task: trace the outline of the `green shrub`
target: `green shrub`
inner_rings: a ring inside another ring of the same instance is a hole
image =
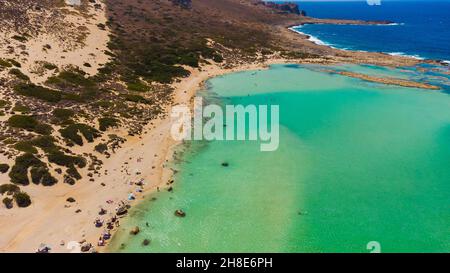
[[[224,57],[223,59],[222,55],[215,53],[214,55],[213,53],[212,59],[217,63],[222,63],[224,61]]]
[[[15,164],[11,169],[9,176],[11,180],[12,183],[17,184],[23,185],[27,185],[29,184],[28,173],[28,169],[31,167],[39,167],[44,166],[46,165],[32,154],[30,153],[26,153],[17,157],[15,160]]]
[[[104,100],[96,102],[93,104],[98,107],[105,108],[110,108],[114,106],[114,103],[110,101],[107,101]]]
[[[50,125],[46,124],[39,123],[36,127],[34,131],[35,132],[42,135],[50,135],[52,133],[53,129]]]
[[[30,111],[30,108],[26,106],[20,104],[16,104],[13,108],[12,111],[16,112],[27,113]]]
[[[29,81],[31,79],[28,76],[23,73],[18,69],[16,68],[12,68],[9,73],[17,77],[17,78],[25,81]]]
[[[50,89],[32,84],[19,84],[14,87],[14,90],[20,95],[37,98],[45,101],[55,103],[61,101],[63,97],[63,93],[61,92]]]
[[[40,167],[32,167],[30,172],[32,181],[35,184],[39,184],[41,181],[43,176],[47,173],[48,173],[48,169],[47,168],[43,166],[38,166]]]
[[[101,154],[103,154],[106,150],[107,152],[108,148],[106,144],[102,143],[99,144],[94,147],[95,150]]]
[[[72,167],[69,167],[66,171],[67,174],[71,177],[77,180],[80,180],[82,177],[74,166],[70,166]]]
[[[77,156],[71,156],[67,155],[60,151],[56,151],[49,154],[48,153],[48,158],[49,162],[54,163],[60,166],[71,167],[75,165],[79,167],[80,168],[84,168],[86,165],[86,161],[84,158]]]
[[[27,207],[31,205],[31,199],[29,195],[27,193],[23,192],[18,192],[14,194],[13,197],[14,198],[16,202],[19,207]]]
[[[94,98],[98,94],[98,89],[95,81],[91,78],[86,77],[86,73],[81,70],[77,69],[70,69],[72,70],[64,71],[60,72],[57,76],[50,77],[46,82],[48,84],[56,87],[65,91],[71,91],[71,93],[66,93],[63,99],[79,101],[83,101]],[[74,97],[73,92],[79,93]]]
[[[47,62],[45,62],[44,64],[43,62],[43,67],[48,70],[53,70],[58,68],[57,66],[51,63]]]
[[[60,108],[53,110],[53,115],[57,120],[61,122],[65,122],[71,119],[75,114],[76,113],[72,110],[68,109],[58,109]]]
[[[99,129],[102,131],[106,131],[108,128],[113,127],[117,127],[119,122],[118,120],[114,118],[104,117],[99,119]]]
[[[140,81],[127,83],[127,89],[131,91],[140,92],[146,92],[150,91],[150,87],[143,82],[139,80]]]
[[[122,97],[127,101],[138,103],[149,104],[149,101],[143,97],[139,95],[129,94],[123,94]]]
[[[20,42],[25,42],[29,40],[25,37],[20,35],[15,35],[11,37],[11,38],[16,40]]]
[[[0,173],[4,173],[8,172],[9,168],[10,168],[8,164],[0,164]]]
[[[31,116],[21,115],[14,115],[10,117],[8,121],[8,125],[12,127],[19,128],[34,132],[40,134],[45,135],[49,135],[52,131],[52,127],[49,125],[40,123],[32,117]]]
[[[14,147],[16,150],[21,151],[26,153],[37,154],[38,152],[38,151],[33,145],[30,141],[20,141],[15,144]]]
[[[12,64],[9,62],[3,59],[0,59],[0,67],[12,67]]]
[[[62,137],[73,142],[74,143],[81,146],[83,145],[83,140],[81,136],[77,133],[80,133],[86,138],[88,142],[93,142],[95,138],[99,137],[101,136],[100,132],[90,126],[83,124],[77,123],[79,124],[73,124],[69,125],[65,128],[64,128],[59,131]]]
[[[9,63],[10,63],[16,67],[19,67],[20,69],[21,65],[21,64],[15,60],[13,59],[8,59]]]
[[[115,54],[107,50],[104,51],[105,55],[107,55],[114,58],[117,56]]]
[[[40,166],[38,167],[33,167],[30,172],[31,174],[32,182],[35,184],[41,184],[44,186],[51,186],[57,183],[57,179],[52,176],[49,172],[48,168],[44,166]]]
[[[9,198],[10,197],[5,197],[2,201],[5,206],[7,209],[11,209],[13,206],[13,199]]]
[[[63,99],[71,101],[80,102],[85,102],[86,98],[80,95],[72,93],[63,93]]]
[[[59,151],[59,149],[54,143],[54,138],[50,136],[39,136],[31,140],[17,142],[14,146],[15,149],[26,153],[30,153],[34,154],[38,153],[38,150],[34,147],[39,147],[47,153],[51,153],[55,151]]]
[[[16,143],[16,140],[12,138],[7,138],[3,140],[3,143],[6,145],[10,145]]]
[[[0,185],[0,194],[6,194],[4,193],[11,194],[21,191],[20,190],[20,189],[17,185],[11,184],[2,184],[4,185]]]
[[[3,108],[9,105],[10,103],[8,101],[4,100],[0,100],[0,108]]]
[[[95,86],[95,82],[94,82],[90,79],[85,77],[85,73],[83,71],[79,70],[71,70],[67,71],[64,71],[60,72],[57,76],[50,77],[47,81],[48,84],[52,84],[62,88],[71,87],[83,87],[87,88],[91,87],[91,88]]]
[[[31,144],[44,150],[44,152],[49,153],[56,151],[60,150],[59,149],[55,144],[55,139],[51,136],[39,136],[31,140]]]
[[[21,115],[14,115],[9,118],[8,123],[11,127],[21,128],[26,129],[32,131],[37,126],[39,122],[32,117],[31,116]]]

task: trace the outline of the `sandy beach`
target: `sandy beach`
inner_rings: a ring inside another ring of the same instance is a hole
[[[146,133],[141,136],[128,137],[123,148],[119,149],[111,158],[99,157],[104,163],[101,177],[95,179],[95,183],[86,181],[69,188],[63,184],[54,185],[51,190],[33,185],[28,186],[28,190],[34,201],[30,207],[18,210],[12,210],[0,209],[0,231],[3,235],[0,239],[0,252],[34,252],[40,244],[44,243],[52,247],[52,252],[70,252],[74,249],[67,249],[71,242],[80,242],[84,240],[95,245],[104,228],[95,228],[94,221],[97,217],[106,221],[116,209],[120,201],[126,201],[129,194],[134,192],[136,199],[129,204],[133,205],[145,198],[146,194],[150,193],[159,189],[164,190],[173,173],[167,164],[172,158],[174,148],[179,143],[173,140],[170,135],[171,122],[169,118],[156,120],[145,129]],[[174,84],[174,105],[181,104],[190,104],[193,97],[207,79],[213,77],[228,73],[245,70],[263,69],[273,63],[288,63],[283,59],[275,59],[262,63],[244,65],[230,69],[222,68],[217,65],[208,65],[199,70],[192,70],[192,75]],[[144,180],[143,193],[135,193],[136,181]],[[103,217],[98,215],[101,207],[108,211]],[[92,144],[81,147],[86,151],[93,150]],[[70,197],[74,198],[76,202],[70,203],[65,200]],[[82,170],[82,177],[86,176],[87,170]],[[7,179],[7,175],[3,174],[0,178]],[[113,132],[119,135],[124,132]],[[102,251],[103,247],[96,250]]]
[[[61,182],[51,188],[34,185],[30,185],[26,188],[33,201],[32,205],[26,208],[9,210],[0,207],[0,252],[34,252],[43,243],[51,247],[51,252],[68,252],[77,251],[73,243],[90,242],[99,253],[105,251],[105,247],[97,247],[98,239],[104,230],[104,226],[95,228],[94,222],[97,218],[106,223],[111,218],[122,201],[132,206],[144,199],[148,194],[158,190],[166,190],[174,174],[169,166],[176,148],[180,143],[173,140],[170,134],[171,122],[167,114],[172,106],[180,104],[190,105],[197,91],[203,88],[205,81],[216,76],[239,71],[265,69],[272,64],[301,63],[333,64],[342,63],[366,63],[390,66],[414,65],[419,62],[415,59],[378,53],[351,52],[328,48],[308,41],[306,35],[297,35],[284,26],[279,26],[279,36],[296,44],[320,51],[331,52],[337,56],[320,58],[296,60],[282,58],[276,55],[272,57],[254,62],[237,64],[230,68],[217,64],[206,64],[197,69],[187,68],[192,74],[174,83],[173,103],[166,108],[166,117],[154,120],[144,128],[142,135],[128,136],[120,149],[109,157],[98,155],[98,159],[104,163],[99,175],[92,176],[93,181],[89,181],[88,170],[82,169],[79,173],[85,178],[71,188]],[[82,67],[86,62],[92,66],[84,68],[88,74],[94,75],[100,67],[108,61],[108,56],[104,53],[108,39],[108,32],[97,29],[97,24],[106,22],[105,13],[100,12],[88,19],[89,23],[76,22],[87,26],[86,46],[67,52],[48,37],[43,36],[27,44],[30,57],[23,59],[23,71],[36,83],[43,83],[51,74],[32,73],[36,61],[45,60],[62,68],[69,63]],[[72,148],[76,154],[91,153],[96,143],[89,143],[81,147]],[[118,128],[109,130],[107,134],[127,135],[126,130]],[[54,54],[48,55],[41,50],[46,43],[50,43]],[[0,161],[13,165],[13,160],[1,154]],[[8,174],[0,174],[0,181],[8,181]],[[12,57],[11,53],[1,52],[0,57],[7,58]],[[347,75],[367,80],[372,80],[358,75]],[[101,209],[107,210],[104,215],[98,215]],[[126,220],[126,216],[118,219],[119,223]],[[136,200],[128,200],[131,193]],[[73,198],[75,202],[67,202],[68,198]],[[411,83],[400,82],[405,87]],[[135,184],[143,181],[142,187]],[[0,117],[1,121],[8,117]]]
[[[105,222],[112,217],[121,201],[133,206],[145,198],[147,194],[158,190],[166,190],[173,174],[172,170],[167,166],[173,157],[174,148],[181,143],[173,140],[170,134],[171,122],[169,117],[156,120],[146,127],[142,136],[126,137],[127,140],[119,150],[109,158],[100,155],[99,159],[103,161],[102,176],[95,179],[95,183],[87,181],[81,182],[70,188],[63,184],[54,185],[51,190],[34,185],[30,185],[27,189],[34,202],[30,207],[18,210],[12,210],[0,209],[0,231],[3,235],[0,239],[0,252],[35,252],[41,243],[49,245],[54,253],[78,251],[73,246],[75,242],[90,242],[98,252],[104,251],[106,247],[97,247],[97,242],[104,229],[95,227],[94,222],[97,218]],[[207,65],[197,69],[190,69],[191,75],[173,84],[174,90],[174,101],[173,105],[184,104],[190,105],[197,91],[201,89],[207,79],[225,74],[247,70],[267,69],[270,64],[279,64],[296,63],[296,61],[275,57],[257,63],[243,64],[230,68],[224,68],[219,65]],[[92,151],[94,144],[88,144],[80,148],[75,148],[75,152],[79,153]],[[142,180],[144,184],[141,193],[137,193],[135,183]],[[302,60],[302,63],[323,63],[325,60]],[[126,199],[132,192],[137,200],[130,201]],[[122,130],[109,132],[119,135],[126,135]],[[107,211],[105,215],[99,216],[101,207]],[[74,203],[66,202],[69,197],[76,199]],[[86,177],[87,171],[81,170],[82,177]],[[2,174],[0,179],[7,179],[7,174]],[[126,221],[126,216],[118,221]],[[336,63],[341,60],[334,60],[330,63]]]

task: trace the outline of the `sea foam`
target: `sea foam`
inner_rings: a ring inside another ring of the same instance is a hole
[[[314,44],[326,46],[337,49],[336,47],[335,47],[331,44],[327,43],[312,35],[300,31],[297,29],[302,27],[300,26],[297,26],[289,28],[289,30],[293,31],[293,32],[307,36],[308,36],[308,40],[314,43]]]

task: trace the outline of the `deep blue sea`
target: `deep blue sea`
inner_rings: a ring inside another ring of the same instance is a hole
[[[382,52],[393,54],[407,55],[424,58],[450,61],[450,2],[425,1],[417,2],[410,1],[389,2],[383,1],[381,6],[370,6],[365,2],[300,2],[301,9],[305,10],[309,16],[320,18],[354,19],[371,20],[387,20],[395,22],[396,24],[385,26],[377,25],[373,26],[339,25],[306,25],[302,27],[297,27],[296,30],[312,36],[311,40],[317,43],[321,43],[343,49]]]

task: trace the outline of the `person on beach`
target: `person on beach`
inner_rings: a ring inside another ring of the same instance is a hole
[[[104,246],[105,244],[105,240],[101,237],[99,237],[98,244],[99,248],[100,246]]]

